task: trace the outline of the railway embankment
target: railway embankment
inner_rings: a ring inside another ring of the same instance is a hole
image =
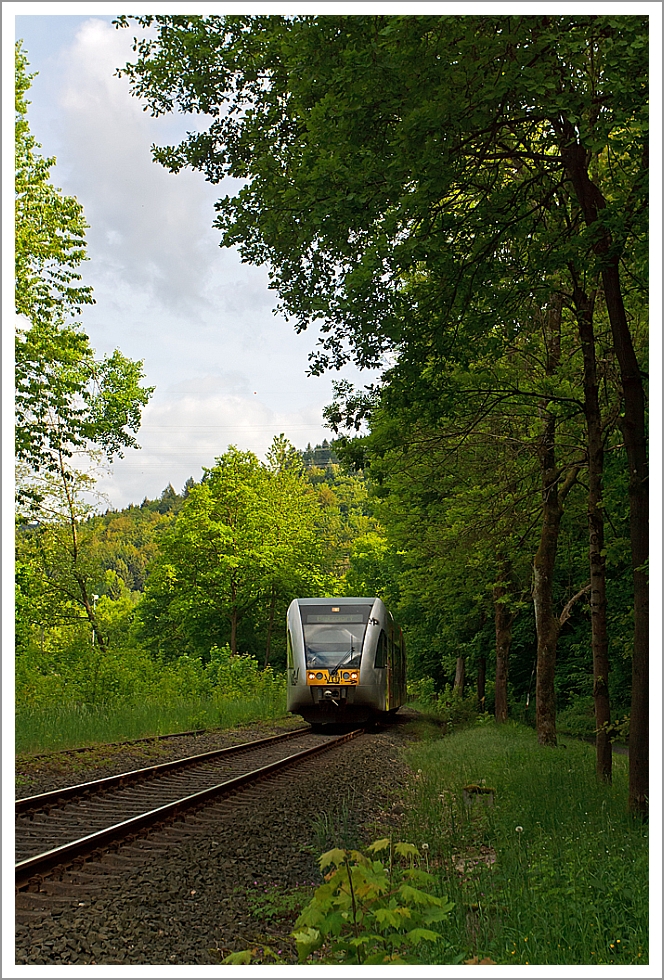
[[[627,811],[627,758],[614,756],[613,785],[597,783],[592,746],[565,738],[558,749],[540,748],[532,731],[516,724],[497,726],[487,719],[441,737],[441,726],[403,711],[403,723],[380,729],[274,776],[50,878],[17,898],[17,962],[35,964],[215,964],[234,951],[250,949],[255,962],[270,961],[267,947],[284,963],[296,962],[296,948],[290,934],[298,914],[322,881],[317,859],[330,846],[359,848],[382,836],[412,842],[454,908],[440,928],[442,940],[413,950],[413,962],[452,963],[641,965],[648,962],[648,827],[632,820]],[[247,739],[247,730],[223,736],[237,742]],[[126,755],[111,764],[118,771],[129,761]]]

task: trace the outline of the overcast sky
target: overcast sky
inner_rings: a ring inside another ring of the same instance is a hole
[[[197,479],[231,443],[263,455],[274,435],[283,432],[299,449],[331,436],[322,424],[322,407],[330,401],[332,374],[319,379],[307,377],[307,355],[315,346],[316,334],[296,335],[291,325],[272,313],[277,297],[267,289],[267,270],[242,265],[235,251],[219,249],[219,232],[212,229],[214,201],[226,193],[226,186],[207,184],[201,174],[189,172],[173,175],[151,160],[150,145],[176,141],[196,121],[179,116],[153,120],[129,94],[127,80],[115,77],[115,70],[132,58],[131,44],[134,30],[115,30],[111,16],[31,15],[16,17],[16,37],[23,39],[31,69],[39,73],[30,91],[29,123],[45,154],[58,157],[51,180],[82,203],[88,223],[88,261],[83,268],[84,281],[93,287],[96,305],[83,311],[82,323],[99,355],[119,348],[125,355],[144,361],[147,383],[156,387],[139,435],[141,451],[130,451],[100,483],[115,508],[156,495],[170,482],[179,490],[190,475]],[[348,368],[342,374],[355,382],[369,383],[374,376]]]

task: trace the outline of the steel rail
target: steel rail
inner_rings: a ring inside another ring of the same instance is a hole
[[[156,823],[173,819],[181,813],[205,804],[214,798],[237,790],[298,762],[333,748],[364,734],[364,729],[358,729],[344,735],[287,757],[162,806],[46,852],[17,862],[15,866],[15,884],[17,888],[26,885],[33,876],[43,874],[62,864],[81,858],[111,843],[115,843],[146,829]]]
[[[234,754],[288,739],[305,734],[312,729],[303,727],[282,734],[206,752],[127,772],[100,779],[62,788],[15,801],[15,816],[28,811],[56,805],[60,802],[90,793],[94,793],[144,780],[222,756]]]

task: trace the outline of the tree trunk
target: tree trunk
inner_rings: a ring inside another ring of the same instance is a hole
[[[276,586],[273,584],[271,588],[271,599],[269,611],[268,625],[264,663],[264,668],[268,667],[271,653],[271,640],[273,631],[276,600]]]
[[[478,711],[485,712],[486,688],[486,656],[480,656],[478,660],[477,694],[478,700]]]
[[[605,560],[604,547],[604,525],[602,496],[603,462],[602,428],[597,379],[595,344],[593,328],[593,301],[575,282],[574,299],[584,363],[584,410],[587,428],[588,474],[589,491],[588,498],[591,634],[593,661],[593,692],[596,728],[596,772],[601,781],[612,782],[612,749],[607,729],[610,722],[610,705],[608,683],[609,672]]]
[[[75,575],[81,594],[81,600],[85,610],[93,632],[93,645],[96,636],[96,639],[100,650],[103,654],[107,652],[107,644],[98,626],[93,604],[91,604],[87,591],[87,586],[85,581],[81,576]]]
[[[103,635],[98,628],[94,606],[90,601],[85,577],[81,574],[79,562],[80,557],[78,531],[78,519],[76,514],[74,493],[70,485],[62,449],[58,453],[58,467],[68,511],[69,529],[72,544],[70,554],[73,576],[78,586],[80,594],[80,600],[92,629],[92,636],[93,646],[96,638],[101,653],[107,653],[107,646]],[[94,686],[96,688],[96,672]]]
[[[493,589],[493,596],[495,615],[496,653],[495,702],[495,720],[500,723],[508,720],[507,686],[510,648],[511,644],[511,630],[515,615],[509,611],[506,604],[503,600],[509,593],[508,585],[510,569],[508,561],[502,561],[500,566],[499,579]]]
[[[648,812],[649,778],[649,601],[647,567],[649,548],[649,509],[647,453],[645,427],[645,402],[641,375],[629,331],[620,288],[618,259],[617,255],[609,263],[603,274],[604,293],[612,329],[614,347],[620,367],[624,398],[624,414],[620,423],[629,466],[630,532],[634,596],[634,635],[629,750],[629,806],[632,813],[646,819]]]
[[[237,610],[234,606],[231,613],[231,624],[230,645],[231,653],[236,656],[237,653],[237,622],[238,618],[237,614]]]
[[[453,688],[453,692],[457,692],[463,698],[465,682],[465,658],[461,656],[457,658],[455,678]]]
[[[645,413],[645,398],[641,373],[630,333],[622,295],[619,271],[620,254],[606,225],[602,224],[602,229],[592,248],[602,261],[602,280],[614,347],[620,370],[624,401],[624,412],[621,427],[629,468],[630,530],[634,594],[634,639],[632,673],[632,696],[630,726],[630,751],[629,806],[633,814],[646,818],[648,807],[648,771],[649,767],[648,726],[649,643],[647,562],[648,554],[648,476]],[[574,126],[566,119],[559,124],[561,139],[561,155],[586,223],[589,227],[600,220],[599,216],[607,202],[588,174],[589,154],[577,141]],[[643,170],[648,171],[645,152]]]
[[[537,637],[536,726],[538,741],[541,745],[556,745],[555,702],[554,677],[559,622],[554,612],[553,593],[553,580],[562,509],[558,486],[561,474],[556,464],[555,452],[556,418],[544,399],[539,407],[543,429],[538,448],[540,463],[542,492],[542,524],[539,547],[534,559],[533,597]],[[551,309],[542,313],[543,338],[546,352],[546,374],[551,377],[559,367],[562,307],[562,297],[552,297]]]
[[[231,578],[231,610],[230,623],[231,627],[230,640],[230,647],[232,655],[237,655],[237,635],[238,613],[236,601],[237,599],[237,594],[236,583]]]
[[[534,576],[533,593],[537,638],[536,707],[536,725],[538,741],[541,745],[557,745],[554,685],[555,667],[559,622],[554,612],[553,599],[553,579],[562,509],[559,503],[555,485],[549,485],[548,493],[544,493],[544,510],[540,544],[534,560]]]

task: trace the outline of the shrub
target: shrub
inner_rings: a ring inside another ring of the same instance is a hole
[[[437,699],[434,680],[430,677],[426,676],[415,680],[408,680],[407,692],[408,700],[429,708],[435,706]]]
[[[421,867],[421,854],[414,845],[402,842],[392,846],[389,839],[381,839],[369,846],[370,857],[358,851],[335,848],[322,855],[319,861],[320,869],[333,868],[297,920],[293,934],[297,944],[300,963],[324,946],[324,962],[351,964],[406,963],[419,962],[417,947],[424,942],[437,942],[443,937],[431,927],[444,921],[453,906],[446,898],[434,895],[435,879]],[[387,865],[372,855],[388,851],[390,856]]]
[[[556,721],[556,728],[559,733],[579,737],[593,736],[595,730],[594,707],[592,698],[579,698],[568,707],[558,713]]]

